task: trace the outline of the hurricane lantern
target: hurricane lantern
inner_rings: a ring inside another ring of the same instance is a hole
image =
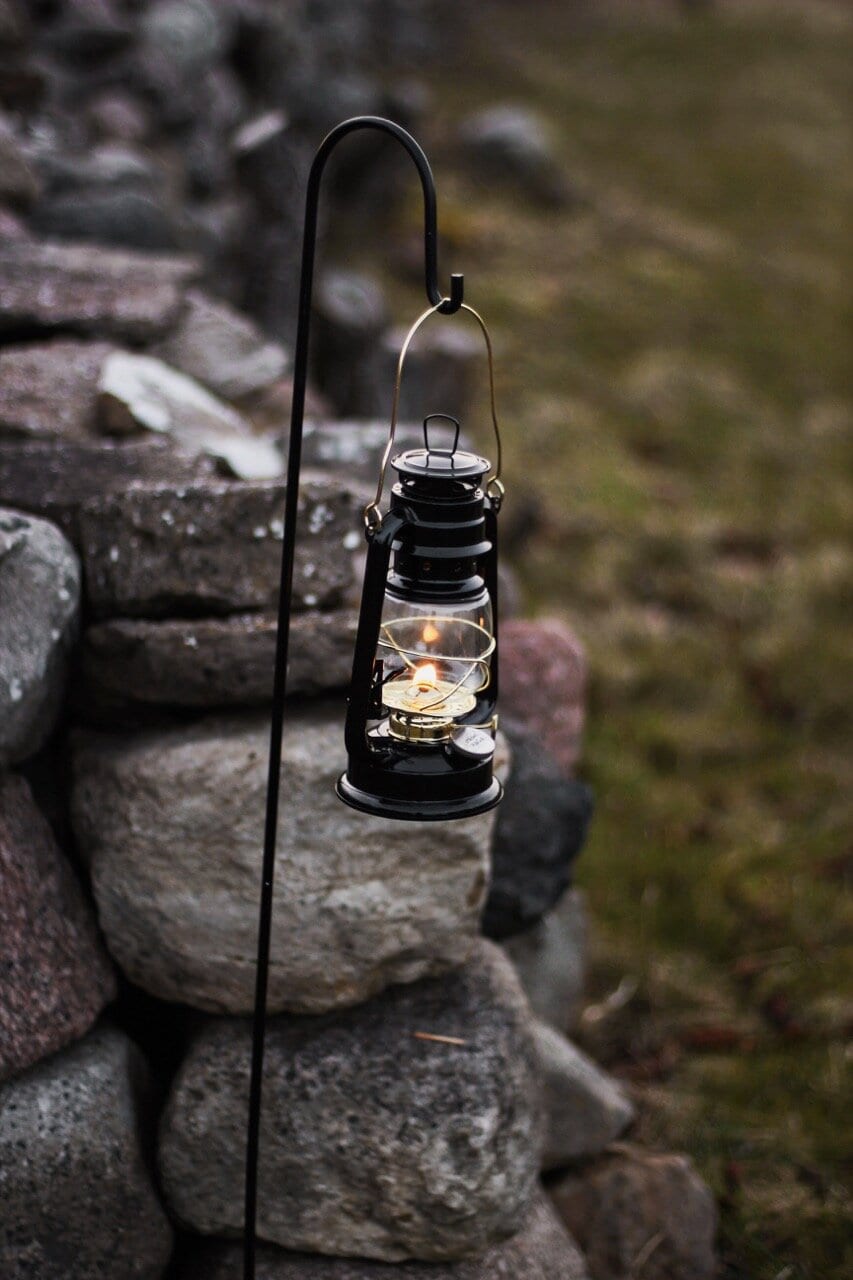
[[[493,807],[501,797],[501,786],[493,776],[497,683],[495,501],[486,493],[486,478],[492,468],[489,460],[459,448],[459,422],[446,414],[430,414],[424,421],[424,446],[396,455],[390,463],[397,475],[388,512],[378,524],[368,524],[369,543],[346,726],[347,770],[338,781],[338,795],[354,808],[391,818],[428,820],[471,816]],[[451,447],[436,446],[437,419],[444,419],[454,428]]]

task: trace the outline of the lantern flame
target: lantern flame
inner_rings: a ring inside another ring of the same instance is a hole
[[[437,671],[435,665],[431,663],[424,663],[416,668],[413,677],[413,683],[419,691],[428,691],[437,687]]]

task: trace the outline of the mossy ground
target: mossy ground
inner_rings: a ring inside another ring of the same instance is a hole
[[[435,113],[430,141],[439,176],[443,269],[465,267],[469,299],[496,329],[508,490],[535,489],[544,517],[518,560],[531,608],[562,612],[584,636],[593,673],[584,772],[597,790],[598,812],[578,877],[589,893],[597,938],[585,1038],[641,1094],[643,1139],[689,1152],[720,1197],[722,1275],[752,1280],[837,1280],[853,1274],[850,1207],[844,1181],[851,1171],[850,1031],[853,1026],[849,739],[844,738],[851,589],[851,377],[850,340],[853,12],[846,2],[731,0],[690,16],[675,4],[482,1],[468,12],[459,46],[430,77]],[[520,191],[479,184],[460,162],[452,131],[467,111],[500,99],[536,107],[549,122],[577,200],[563,212],[539,208]]]

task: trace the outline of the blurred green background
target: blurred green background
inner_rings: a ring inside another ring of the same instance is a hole
[[[721,1199],[723,1276],[757,1280],[827,1280],[852,1276],[850,1034],[853,1029],[849,739],[846,735],[851,604],[851,376],[850,339],[853,5],[815,0],[717,3],[517,3],[487,0],[466,13],[456,46],[430,76],[433,156],[439,176],[443,264],[466,271],[467,296],[495,328],[509,492],[535,491],[541,504],[540,524],[518,559],[531,609],[565,615],[584,639],[592,674],[584,773],[596,789],[598,810],[578,878],[589,894],[595,937],[590,997],[596,1004],[581,1033],[590,1048],[640,1093],[642,1139],[691,1154]],[[466,172],[453,141],[461,118],[495,101],[535,108],[547,125],[573,195],[559,212]]]

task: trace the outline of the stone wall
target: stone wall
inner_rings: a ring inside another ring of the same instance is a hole
[[[81,0],[26,6],[0,1],[0,973],[0,1274],[6,1280],[238,1277],[251,1012],[281,517],[297,216],[309,145],[342,114],[388,107],[392,71],[428,45],[435,27],[428,4],[394,0],[345,6],[310,3]],[[699,1276],[712,1215],[687,1166],[669,1180],[696,1203],[687,1237],[667,1217],[668,1170],[610,1147],[634,1118],[628,1095],[567,1040],[581,1002],[585,941],[584,899],[570,882],[592,809],[588,789],[575,778],[584,704],[584,656],[564,624],[509,618],[502,632],[505,803],[494,813],[459,824],[386,824],[341,806],[332,789],[343,762],[342,721],[359,590],[361,509],[385,441],[386,424],[333,416],[373,412],[394,340],[381,305],[369,341],[387,352],[359,387],[332,378],[365,348],[365,307],[347,310],[358,281],[331,275],[318,301],[326,399],[312,390],[301,505],[271,972],[259,1201],[260,1277],[487,1279],[629,1276],[635,1239],[664,1230],[668,1276]],[[471,354],[436,344],[413,371],[429,386],[439,372],[464,400]],[[624,1162],[643,1186],[643,1216],[612,1205]],[[623,1248],[619,1271],[586,1228],[594,1211]],[[366,151],[367,194],[386,183],[385,159]],[[541,1190],[540,1172],[560,1171],[558,1215]],[[586,1262],[559,1216],[585,1241]]]

